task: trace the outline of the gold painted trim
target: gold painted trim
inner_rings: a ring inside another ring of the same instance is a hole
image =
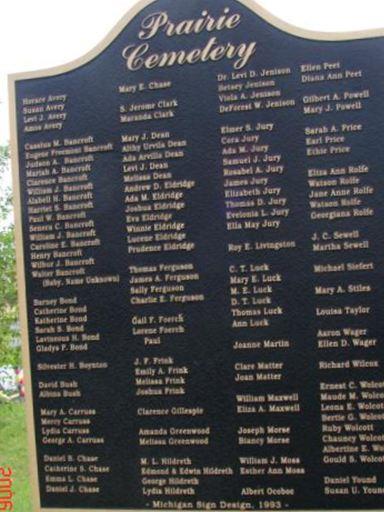
[[[33,407],[28,326],[23,245],[22,221],[18,153],[18,148],[15,89],[17,81],[54,76],[71,71],[93,60],[111,44],[133,18],[156,0],[140,0],[121,19],[99,44],[82,56],[68,63],[46,69],[11,74],[8,76],[11,137],[11,156],[15,222],[15,236],[19,310],[21,330],[23,365],[25,378],[26,398],[26,408],[28,432],[29,460],[30,477],[34,512],[117,512],[147,512],[149,509],[95,509],[41,508],[37,462],[37,455],[35,439],[34,406]],[[258,4],[253,0],[236,0],[274,27],[290,35],[310,40],[330,42],[366,39],[384,36],[384,29],[376,29],[347,32],[320,32],[304,29],[288,23],[277,17]],[[326,512],[340,512],[340,510],[330,510]],[[344,510],[341,512],[354,512]],[[162,512],[174,512],[165,510]],[[296,512],[307,512],[304,510]]]

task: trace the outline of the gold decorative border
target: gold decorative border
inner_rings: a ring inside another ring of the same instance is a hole
[[[11,156],[15,222],[15,236],[19,309],[21,330],[23,363],[26,393],[26,407],[28,430],[29,460],[30,477],[34,512],[117,512],[145,512],[149,509],[134,510],[130,509],[79,509],[41,508],[37,462],[37,455],[35,439],[35,430],[30,359],[28,321],[26,296],[22,225],[22,216],[20,190],[16,109],[16,81],[47,77],[69,72],[89,62],[105,50],[116,38],[131,20],[145,8],[158,0],[140,0],[121,19],[98,45],[81,57],[65,64],[46,69],[12,74],[8,76],[11,137]],[[299,28],[280,19],[252,0],[236,0],[274,27],[288,34],[305,39],[330,42],[365,39],[384,36],[384,29],[374,29],[361,31],[343,32],[320,32]],[[327,510],[327,512],[350,512],[346,510]],[[187,2],[194,0],[183,0]],[[162,512],[172,512],[166,510]]]

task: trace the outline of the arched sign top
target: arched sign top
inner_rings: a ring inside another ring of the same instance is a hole
[[[12,83],[17,80],[51,76],[71,71],[93,60],[100,54],[127,28],[131,21],[145,9],[151,7],[156,8],[160,0],[141,0],[130,9],[100,42],[100,43],[88,52],[76,59],[65,64],[45,69],[40,70],[17,73],[10,75],[10,82]],[[232,0],[228,3],[222,2],[223,6],[229,3],[242,5],[247,8],[272,26],[291,36],[317,41],[345,41],[370,38],[380,37],[384,36],[384,29],[372,29],[359,31],[339,32],[325,32],[308,30],[291,24],[276,16],[253,0]],[[183,0],[178,0],[179,4],[183,4]],[[185,1],[184,5],[192,5]]]
[[[137,4],[96,49],[72,63],[48,70],[14,75],[10,78],[12,141],[18,280],[33,495],[36,512],[164,510],[217,511],[305,510],[334,511],[384,509],[384,366],[383,275],[384,47],[383,30],[331,35],[305,31],[280,21],[249,0],[158,0]]]

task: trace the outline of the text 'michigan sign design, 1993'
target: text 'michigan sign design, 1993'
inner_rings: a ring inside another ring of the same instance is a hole
[[[36,510],[329,510],[384,509],[384,115],[384,31],[321,35],[285,25],[249,0],[158,0],[141,3],[129,13],[99,47],[71,65],[10,77],[19,280],[25,366],[29,388],[27,399],[33,488]]]

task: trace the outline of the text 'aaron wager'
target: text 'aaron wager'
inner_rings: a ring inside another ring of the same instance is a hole
[[[147,42],[136,45],[129,45],[124,48],[122,55],[126,61],[127,68],[133,72],[144,68],[149,69],[189,64],[194,64],[200,62],[219,61],[225,58],[232,60],[234,69],[238,70],[246,66],[250,59],[256,52],[256,42],[243,43],[236,45],[229,42],[220,43],[216,37],[211,37],[203,47],[190,49],[181,49],[158,53],[150,53],[150,46]],[[138,37],[142,40],[149,40],[162,33],[169,37],[185,35],[195,35],[205,32],[211,32],[225,30],[233,30],[241,24],[241,14],[231,13],[229,8],[225,8],[222,15],[216,18],[210,15],[207,10],[202,11],[200,17],[196,19],[188,19],[177,22],[172,22],[166,12],[155,12],[143,19]]]

